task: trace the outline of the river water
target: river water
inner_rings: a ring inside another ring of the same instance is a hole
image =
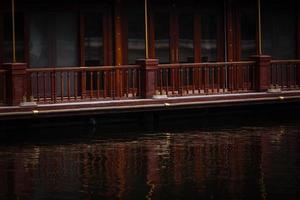
[[[291,120],[283,122],[272,122],[229,127],[210,128],[182,131],[158,131],[135,134],[126,133],[114,135],[95,134],[86,138],[36,141],[22,142],[0,145],[0,199],[6,200],[39,199],[171,199],[299,199],[300,189],[300,120]]]

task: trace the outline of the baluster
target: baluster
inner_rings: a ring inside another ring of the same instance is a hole
[[[107,80],[107,73],[105,70],[103,73],[104,75],[103,80],[104,78],[103,83],[104,93],[103,91],[104,94],[103,95],[105,99],[107,96],[107,87],[106,89],[107,85],[107,82],[106,84]]]
[[[287,86],[289,90],[291,87],[291,64],[287,64]]]
[[[70,71],[65,72],[67,73],[67,92],[69,102],[70,100],[70,86],[71,88],[70,84],[71,86],[70,81]]]
[[[78,76],[78,72],[75,71],[74,74],[74,92],[75,100],[77,100],[78,92],[78,84],[77,80]]]
[[[96,73],[97,88],[97,99],[101,98],[100,97],[100,79],[99,75],[100,77],[100,73],[98,70]]]
[[[37,72],[36,75],[36,83],[37,97],[37,102],[41,101],[40,100],[40,96],[39,91],[40,93],[39,88],[39,72]]]
[[[246,89],[245,82],[246,70],[246,66],[244,65],[240,66],[242,67],[242,78],[241,76],[242,82],[241,80],[242,91],[245,91]]]
[[[192,66],[192,77],[191,75],[192,81],[192,93],[195,94],[195,66]]]
[[[57,99],[56,98],[56,73],[54,69],[51,73],[51,101],[55,103]]]
[[[124,83],[125,81],[126,85],[125,95],[128,99],[129,95],[129,81],[130,83],[129,78],[129,71],[127,70],[125,70],[125,78],[124,76],[125,80]]]
[[[214,93],[215,89],[215,66],[212,66],[211,69],[211,75],[212,79],[211,77],[212,87],[212,93]]]
[[[162,96],[163,92],[163,68],[161,68],[160,71],[160,93]]]
[[[142,69],[138,68],[138,95],[140,98],[141,94],[141,70]],[[155,83],[153,84],[156,84],[156,80]]]
[[[86,78],[86,70],[84,69],[82,69],[81,74],[81,98],[84,99],[86,98],[86,83],[87,85]]]
[[[61,83],[60,88],[61,86],[61,101],[63,101],[64,93],[64,89],[63,76],[63,72],[60,72]]]
[[[217,86],[217,93],[220,93],[220,66],[216,66],[217,72],[217,84],[216,82]]]
[[[134,97],[136,97],[136,69],[132,69],[132,92]]]
[[[202,68],[201,64],[200,67],[199,65],[197,72],[198,70],[198,89],[200,95],[201,93],[202,87],[202,83],[201,85],[202,77],[201,79],[202,75],[202,72],[201,74]]]
[[[175,93],[175,69],[174,68],[170,68],[171,72],[172,80],[172,84],[171,82],[172,86],[171,84],[172,88],[172,95],[176,94]]]
[[[94,98],[93,97],[93,77],[94,79],[93,75],[93,71],[88,72],[90,73],[90,99]]]
[[[44,98],[43,96],[44,102],[46,102],[46,97],[47,99],[46,94],[46,89],[47,91],[46,82],[46,72],[43,72],[43,89],[44,87],[43,92],[43,94]]]
[[[115,98],[116,84],[116,71],[114,67],[113,70],[112,68],[109,72],[110,76],[110,95],[113,100]]]

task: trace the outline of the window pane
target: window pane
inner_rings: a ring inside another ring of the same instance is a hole
[[[137,7],[135,6],[130,6],[127,8],[128,26],[128,63],[130,64],[134,64],[136,60],[136,59],[140,59],[145,57],[145,34],[144,17],[144,13],[142,9],[137,9]],[[141,7],[144,5],[140,3]]]
[[[39,14],[41,13],[30,14],[30,36],[29,40],[30,58],[30,66],[33,67],[59,67],[78,66],[78,33],[77,20],[78,18],[76,14],[68,13],[47,13]]]
[[[201,58],[202,62],[206,62],[217,61],[217,16],[213,15],[203,15],[201,18]]]
[[[156,13],[155,16],[155,42],[156,58],[158,58],[160,63],[169,63],[170,61],[169,52],[170,46],[169,27],[169,14],[167,13]]]
[[[49,48],[48,33],[49,35],[48,26],[48,18],[47,14],[31,14],[30,17],[30,40],[29,44],[30,52],[30,66],[33,67],[46,67],[50,65],[49,60]]]
[[[56,35],[55,33],[56,39],[56,61],[55,65],[58,67],[78,66],[79,62],[78,53],[79,52],[78,47],[78,18],[76,14],[66,13],[60,13],[62,14],[57,14],[52,18],[56,20],[55,31],[56,29]]]
[[[104,64],[103,41],[103,22],[102,15],[98,13],[89,13],[85,14],[85,33],[84,37],[85,47],[85,64],[88,66],[97,66],[102,65]]]
[[[21,62],[24,61],[24,15],[20,13],[17,13],[15,17],[15,21],[16,47],[16,57],[17,61]],[[4,62],[12,62],[12,53],[13,55],[12,48],[12,21],[11,16],[10,14],[6,14],[4,18],[4,40],[3,44],[4,52],[3,58],[4,56]]]
[[[275,7],[267,9],[263,14],[263,49],[265,54],[271,55],[273,59],[293,59],[296,57],[295,52],[296,54],[295,27],[296,22],[295,19],[295,12],[293,12],[292,8],[287,9],[282,7]]]
[[[193,15],[189,14],[181,14],[179,17],[179,61],[182,62],[193,62],[194,60],[194,26]]]
[[[256,53],[256,21],[255,12],[253,9],[249,9],[249,7],[246,11],[246,9],[241,12],[241,59],[244,60],[248,60],[251,55],[255,55]]]

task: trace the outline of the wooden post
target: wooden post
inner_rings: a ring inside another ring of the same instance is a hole
[[[257,91],[262,92],[267,91],[270,87],[271,82],[270,81],[270,74],[271,56],[267,55],[254,55],[256,56],[252,56],[251,59],[256,62],[256,74],[255,72],[256,78],[255,76],[256,83],[256,87]]]
[[[115,22],[115,65],[122,65],[122,28],[122,0],[115,0],[114,20]]]
[[[136,59],[136,64],[141,66],[141,89],[141,97],[144,98],[151,98],[156,94],[155,81],[155,77],[156,79],[155,73],[157,69],[158,63],[158,59],[138,59],[137,61]]]
[[[227,61],[232,62],[234,59],[234,50],[233,46],[234,40],[234,33],[233,28],[234,30],[233,19],[234,19],[233,12],[233,6],[231,0],[225,0],[227,1],[226,6],[226,21],[227,19],[226,26],[227,29],[226,32],[227,39],[226,37],[227,43]]]
[[[297,9],[298,12],[297,17],[297,27],[296,36],[297,40],[296,47],[297,59],[300,59],[300,9]],[[298,63],[296,71],[296,83],[299,88],[300,84],[300,66]]]
[[[6,87],[7,104],[10,105],[14,106],[19,105],[22,101],[23,103],[23,97],[27,96],[26,95],[26,72],[27,64],[25,63],[3,63],[3,68],[7,70],[6,79]]]

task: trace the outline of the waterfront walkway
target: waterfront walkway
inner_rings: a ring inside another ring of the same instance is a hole
[[[165,98],[164,96],[151,99],[142,99],[120,100],[96,101],[67,103],[45,104],[30,105],[8,106],[0,107],[0,120],[10,119],[33,118],[38,118],[61,116],[98,115],[104,114],[117,113],[144,112],[186,109],[197,109],[213,107],[223,107],[243,105],[288,103],[300,101],[300,90],[293,91],[273,92],[257,92],[251,93],[229,94],[224,94],[196,96],[173,97]],[[275,105],[273,109],[277,109]]]

